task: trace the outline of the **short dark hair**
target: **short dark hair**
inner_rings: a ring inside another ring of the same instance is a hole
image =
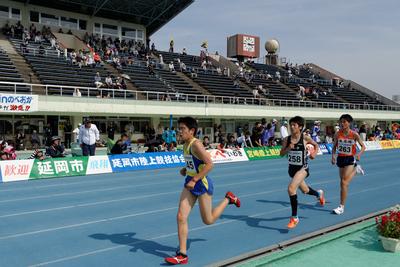
[[[182,123],[183,124],[189,128],[189,130],[194,129],[194,135],[196,135],[198,127],[198,125],[197,120],[192,117],[188,116],[186,117],[182,117],[178,119],[178,124]]]
[[[305,121],[303,117],[299,116],[294,116],[296,117],[293,117],[289,120],[289,124],[294,123],[295,123],[302,127],[303,129],[305,122]]]
[[[124,134],[121,134],[121,139],[124,137],[128,137],[129,139],[129,137],[126,133],[122,133]]]
[[[353,122],[353,117],[349,114],[344,114],[339,118],[339,122],[340,121],[343,119],[350,123]]]

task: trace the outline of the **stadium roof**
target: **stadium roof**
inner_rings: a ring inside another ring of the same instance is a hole
[[[148,37],[155,32],[177,15],[195,1],[193,0],[60,0],[56,1],[40,0],[14,0],[23,3],[41,6],[79,13],[87,14],[94,16],[130,22],[143,25],[146,27]]]

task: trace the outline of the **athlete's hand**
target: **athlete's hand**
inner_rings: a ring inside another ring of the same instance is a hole
[[[332,165],[335,165],[336,163],[336,158],[334,157],[332,157],[331,161]]]
[[[189,190],[193,190],[196,183],[194,182],[196,181],[191,180],[184,186]]]
[[[360,161],[360,157],[359,153],[356,157],[356,160],[359,161]]]
[[[180,170],[180,174],[183,176],[186,176],[186,168],[185,167]]]

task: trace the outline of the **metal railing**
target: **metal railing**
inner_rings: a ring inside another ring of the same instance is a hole
[[[58,96],[73,97],[73,94],[78,88],[82,98],[103,98],[148,101],[158,101],[185,102],[207,104],[225,104],[246,105],[269,106],[283,107],[306,108],[338,109],[355,110],[390,111],[400,111],[400,105],[382,105],[362,104],[327,102],[306,101],[259,98],[252,98],[228,96],[207,95],[187,94],[176,92],[171,93],[155,91],[136,91],[120,89],[97,88],[93,87],[69,86],[36,84],[7,82],[0,82],[0,91],[6,93],[23,94],[24,88],[27,94],[41,94],[49,96]],[[14,90],[10,91],[3,89],[7,85]],[[232,89],[232,94],[234,93],[234,89]]]

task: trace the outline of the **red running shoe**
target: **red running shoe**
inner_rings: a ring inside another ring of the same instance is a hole
[[[166,262],[172,265],[183,264],[187,264],[188,262],[188,256],[183,254],[179,252],[174,256],[165,258],[165,262]]]
[[[225,196],[229,201],[229,204],[235,204],[236,207],[240,207],[241,203],[239,198],[232,193],[233,192],[228,191]]]

